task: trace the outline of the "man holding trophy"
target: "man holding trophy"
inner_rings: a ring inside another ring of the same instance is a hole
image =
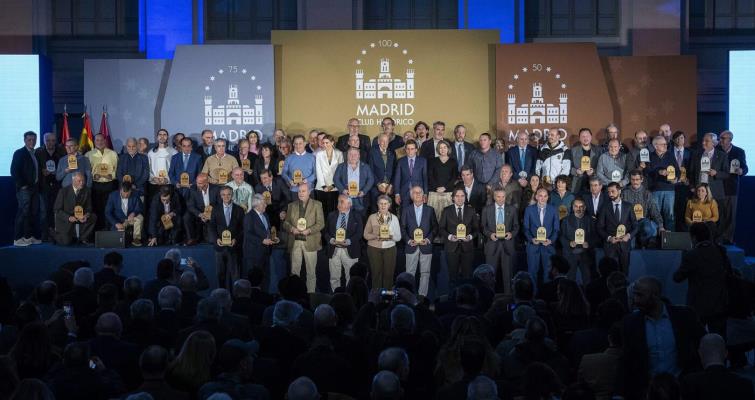
[[[458,280],[461,271],[461,279],[470,279],[472,275],[472,265],[474,258],[474,240],[477,236],[479,231],[479,222],[474,207],[465,204],[466,194],[463,188],[456,188],[451,195],[453,203],[443,209],[439,225],[440,236],[444,240],[449,273],[449,281],[452,287]]]
[[[239,276],[238,252],[241,246],[241,238],[244,215],[243,209],[232,201],[233,190],[226,186],[220,190],[221,203],[213,209],[209,223],[209,235],[214,246],[218,284],[220,288],[231,288]]]
[[[248,272],[255,268],[262,270],[265,277],[269,277],[269,262],[273,246],[280,241],[275,234],[275,228],[266,212],[267,202],[262,194],[254,194],[251,200],[252,210],[244,216],[243,231],[244,231],[243,246],[243,277],[247,276]],[[268,285],[264,285],[263,288],[268,288]]]
[[[331,290],[335,291],[341,284],[341,271],[344,270],[345,280],[347,285],[350,277],[349,273],[352,266],[357,263],[361,255],[361,240],[363,229],[362,217],[352,211],[352,198],[344,193],[338,196],[337,209],[328,215],[327,228],[324,232],[325,238],[328,245],[327,251],[329,260]]]

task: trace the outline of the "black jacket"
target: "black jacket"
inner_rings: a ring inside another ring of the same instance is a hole
[[[10,171],[17,189],[24,187],[29,187],[38,188],[38,186],[41,181],[41,171],[39,165],[36,163],[34,158],[26,147],[22,147],[14,152],[12,159]]]
[[[687,305],[694,309],[701,318],[710,317],[723,314],[725,310],[727,301],[726,278],[726,250],[709,241],[696,244],[694,248],[683,253],[681,263],[678,270],[674,273],[673,278],[675,282],[683,282],[686,278],[689,282],[687,293]]]
[[[352,210],[349,214],[346,225],[346,233],[345,237],[351,241],[346,248],[350,258],[358,260],[361,256],[362,239],[364,228],[360,216]],[[336,210],[328,214],[326,229],[322,232],[327,245],[327,252],[328,258],[332,257],[336,249],[335,245],[330,244],[330,240],[335,238],[338,227],[340,215],[340,211]]]

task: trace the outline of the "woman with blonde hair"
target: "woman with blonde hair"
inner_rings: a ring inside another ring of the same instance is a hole
[[[212,367],[216,353],[216,345],[215,340],[212,334],[203,330],[199,330],[190,334],[183,344],[178,355],[169,366],[166,372],[166,381],[175,389],[192,393],[196,393],[201,386],[212,379]]]
[[[719,219],[719,212],[717,203],[713,196],[707,183],[699,183],[696,188],[694,196],[687,201],[685,213],[685,221],[688,227],[697,222],[703,222],[711,231],[711,237],[718,238],[716,224]]]

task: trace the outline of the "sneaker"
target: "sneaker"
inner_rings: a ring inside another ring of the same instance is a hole
[[[28,240],[24,238],[21,238],[14,240],[13,244],[17,247],[22,247],[29,246],[31,243],[27,241]]]
[[[32,237],[26,239],[27,242],[32,245],[37,245],[42,243],[42,241],[32,236]]]

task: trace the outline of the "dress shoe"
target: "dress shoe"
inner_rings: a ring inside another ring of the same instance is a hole
[[[191,239],[186,242],[186,246],[194,246],[198,244],[198,241],[195,239]]]
[[[83,246],[91,246],[91,243],[89,241],[85,240],[81,240],[80,243]]]
[[[136,239],[132,241],[132,246],[137,247],[141,247],[142,245],[142,244],[141,240],[137,239]]]

